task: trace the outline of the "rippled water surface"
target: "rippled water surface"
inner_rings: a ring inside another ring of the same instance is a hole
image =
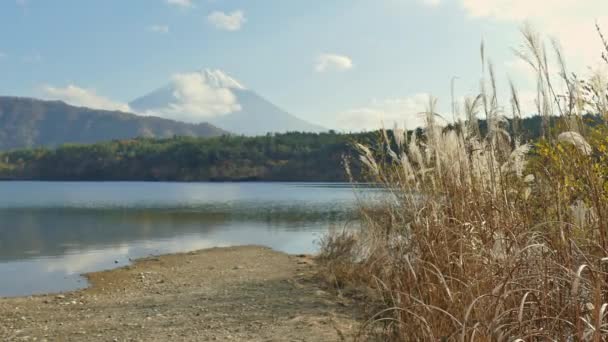
[[[125,265],[135,258],[151,255],[188,251],[211,247],[250,244],[264,245],[290,253],[308,253],[316,251],[316,242],[323,233],[332,228],[342,228],[351,220],[355,201],[355,191],[347,184],[277,183],[157,183],[135,182],[0,182],[0,296],[13,296],[62,291],[85,287],[87,282],[79,274]]]

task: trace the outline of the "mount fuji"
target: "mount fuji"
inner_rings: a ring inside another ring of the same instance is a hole
[[[203,69],[192,73],[174,75],[170,83],[129,103],[130,108],[139,113],[143,113],[180,121],[193,123],[208,122],[216,126],[233,133],[251,136],[294,131],[309,132],[316,132],[327,131],[323,127],[310,123],[291,114],[280,108],[244,86],[237,80],[220,70]]]

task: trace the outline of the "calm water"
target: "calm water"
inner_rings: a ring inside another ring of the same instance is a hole
[[[188,251],[211,247],[250,244],[264,245],[290,253],[314,253],[319,237],[330,228],[343,228],[351,220],[356,194],[350,186],[341,184],[279,183],[156,183],[134,182],[0,182],[0,296],[13,296],[64,291],[88,286],[81,273],[127,265],[130,259],[151,255]]]

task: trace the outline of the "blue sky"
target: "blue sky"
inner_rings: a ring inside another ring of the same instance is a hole
[[[607,1],[587,0],[317,0],[300,1],[278,0],[53,0],[4,0],[0,4],[0,94],[62,99],[91,106],[116,108],[169,82],[175,75],[205,68],[220,69],[276,104],[299,117],[333,128],[344,129],[372,128],[381,121],[404,121],[410,126],[417,121],[415,115],[428,93],[437,95],[444,106],[449,105],[450,79],[457,75],[456,89],[459,96],[475,93],[480,77],[479,44],[484,39],[501,79],[509,73],[521,84],[524,95],[533,90],[524,70],[510,51],[519,44],[519,28],[525,20],[533,21],[538,30],[559,38],[572,65],[579,67],[594,64],[601,50],[592,29],[596,20],[608,28],[608,16],[596,17],[608,11]]]

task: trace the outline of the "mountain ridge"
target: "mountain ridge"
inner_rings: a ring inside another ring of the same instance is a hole
[[[140,137],[168,138],[176,135],[187,136],[207,137],[224,135],[230,133],[208,123],[190,124],[153,116],[142,116],[131,113],[94,109],[70,105],[62,101],[54,100],[43,100],[29,97],[7,96],[0,96],[0,150],[45,146],[55,146],[67,143],[92,143],[111,140],[130,139]]]

